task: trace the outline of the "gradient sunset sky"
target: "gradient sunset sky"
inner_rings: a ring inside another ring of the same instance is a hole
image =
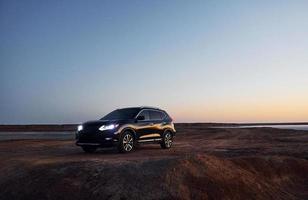
[[[57,123],[75,123],[98,118],[119,107],[146,105],[157,106],[167,110],[177,122],[279,122],[308,121],[308,0],[270,1],[272,0],[238,1],[164,1],[80,1],[70,0],[30,1],[0,0],[0,124]]]

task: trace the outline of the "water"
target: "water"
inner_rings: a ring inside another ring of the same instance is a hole
[[[29,139],[46,139],[65,140],[73,140],[75,137],[75,132],[0,132],[0,141],[3,140],[10,140]]]
[[[241,125],[243,126],[239,125],[241,126],[222,126],[217,128],[255,128],[266,127],[282,129],[286,129],[301,130],[307,130],[308,132],[308,125]]]

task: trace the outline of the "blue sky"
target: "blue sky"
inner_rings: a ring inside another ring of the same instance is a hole
[[[159,106],[167,110],[179,122],[205,121],[230,122],[308,121],[308,95],[307,91],[308,81],[308,1],[158,1],[17,1],[1,0],[0,5],[0,86],[1,93],[0,106],[0,124],[15,123],[72,123],[98,118],[118,107],[145,105]]]

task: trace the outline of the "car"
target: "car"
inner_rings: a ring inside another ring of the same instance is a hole
[[[123,152],[124,153],[132,151],[138,144],[145,143],[155,143],[160,144],[161,148],[166,149],[171,148],[176,131],[172,119],[167,112],[161,109],[153,107],[131,107],[127,108],[116,109],[99,120],[86,122],[78,126],[76,136],[76,145],[81,147],[86,153],[94,153],[98,148],[105,147],[111,147],[116,146],[119,152]]]

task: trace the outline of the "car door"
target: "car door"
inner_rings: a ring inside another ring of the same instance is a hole
[[[153,138],[157,138],[161,137],[161,135],[163,132],[162,121],[163,123],[162,115],[160,111],[152,110],[150,110],[149,112],[150,118],[150,120],[152,124],[151,131],[150,130],[151,134],[152,139]]]
[[[139,139],[146,139],[147,137],[151,132],[151,131],[153,124],[150,119],[149,112],[149,110],[143,110],[138,114],[137,119],[139,115],[140,116],[144,116],[144,120],[138,120],[136,123],[136,132]]]

